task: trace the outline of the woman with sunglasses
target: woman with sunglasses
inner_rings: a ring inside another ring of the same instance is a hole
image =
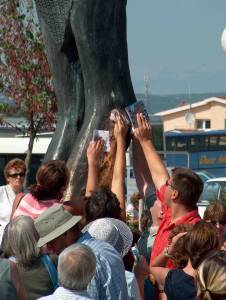
[[[26,171],[26,167],[24,161],[20,159],[16,158],[11,160],[6,164],[6,165],[4,169],[4,174],[5,180],[7,184],[2,186],[0,186],[0,245],[1,243],[2,237],[4,229],[6,225],[9,221],[12,209],[13,202],[17,194],[21,193],[23,189],[23,187],[24,179]]]

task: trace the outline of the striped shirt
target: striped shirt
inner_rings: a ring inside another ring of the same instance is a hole
[[[55,292],[51,295],[39,298],[38,300],[94,300],[94,299],[89,297],[88,293],[85,291],[80,291],[70,290],[62,287],[58,287]]]
[[[87,290],[90,296],[97,300],[128,300],[127,284],[126,282],[124,265],[122,259],[117,251],[109,244],[103,241],[97,240],[94,238],[86,238],[87,232],[75,243],[81,243],[86,245],[90,247],[93,251],[96,257],[96,272],[93,278],[88,286]]]
[[[33,196],[33,195],[29,193],[25,195],[20,202],[14,214],[13,218],[20,215],[24,215],[29,216],[34,219],[35,219],[43,212],[54,205],[56,205],[60,204],[60,201],[56,199],[55,199],[40,201]]]

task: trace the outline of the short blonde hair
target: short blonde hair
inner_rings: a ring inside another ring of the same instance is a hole
[[[221,250],[215,250],[211,252],[201,264],[198,269],[197,276],[197,300],[203,300],[226,299],[226,252]]]
[[[14,169],[18,170],[19,169],[24,173],[26,173],[26,166],[24,161],[18,158],[14,158],[16,159],[9,160],[4,169],[4,176],[6,181],[9,176],[9,171],[14,168]]]

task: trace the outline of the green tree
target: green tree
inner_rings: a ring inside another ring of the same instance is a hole
[[[26,135],[30,137],[25,161],[28,170],[25,180],[25,187],[28,183],[29,169],[34,141],[38,133],[48,129],[52,129],[55,121],[56,101],[55,96],[51,82],[51,77],[40,30],[33,2],[28,0],[20,1],[14,0],[8,1],[0,1],[0,8],[1,13],[0,18],[0,92],[14,100],[16,104],[16,109],[11,107],[11,112],[13,110],[20,111],[27,121]]]

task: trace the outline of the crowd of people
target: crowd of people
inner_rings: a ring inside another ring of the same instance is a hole
[[[101,185],[101,162],[103,162],[103,150],[104,142],[101,138],[90,142],[87,151],[88,175],[81,194],[73,203],[64,202],[64,195],[69,179],[69,172],[64,162],[57,160],[44,163],[38,170],[36,176],[36,183],[31,186],[27,192],[22,189],[26,168],[24,162],[17,158],[8,162],[4,170],[6,185],[0,187],[0,239],[1,249],[0,270],[0,299],[36,300],[73,300],[77,299],[114,300],[154,300],[158,299],[179,300],[226,300],[226,204],[218,201],[210,204],[206,209],[203,220],[199,217],[197,206],[198,199],[203,189],[203,184],[199,176],[189,169],[183,168],[175,168],[170,175],[152,143],[150,122],[141,114],[137,114],[137,127],[132,130],[119,114],[114,121],[113,134],[115,150],[112,174],[108,176],[108,186]],[[131,203],[126,210],[126,190],[125,185],[126,153],[128,137],[132,138],[133,165],[139,193],[133,195]],[[145,206],[141,222],[141,232],[136,229],[138,222],[138,199],[143,199]]]

